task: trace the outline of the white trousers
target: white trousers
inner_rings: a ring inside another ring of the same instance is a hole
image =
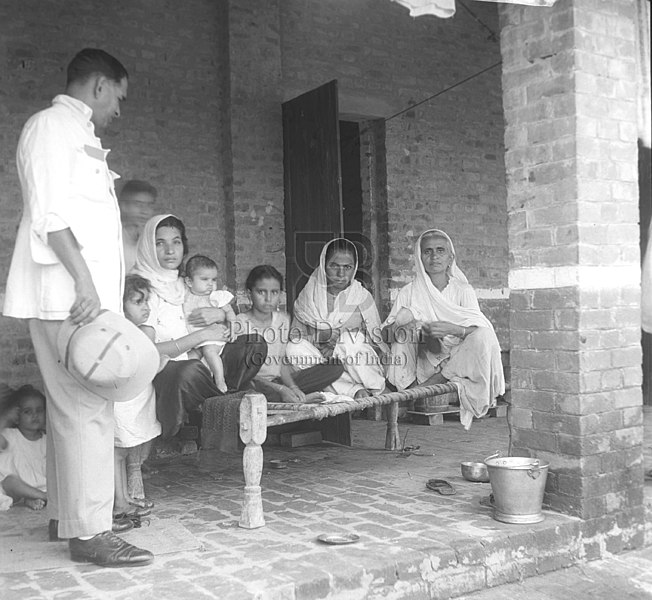
[[[29,327],[38,365],[45,385],[47,424],[47,478],[48,516],[59,521],[58,536],[65,538],[94,535],[111,529],[114,492],[113,404],[82,387],[63,367],[58,358],[56,347],[56,338],[62,322],[30,319]]]

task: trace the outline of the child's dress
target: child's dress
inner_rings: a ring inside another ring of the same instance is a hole
[[[1,483],[8,475],[14,475],[29,485],[46,493],[46,438],[44,433],[40,439],[33,441],[29,440],[16,428],[4,429],[2,433],[8,443],[4,451],[0,453],[0,510],[6,510],[11,506],[12,500],[7,505],[7,498],[2,489]]]
[[[230,303],[234,297],[231,293],[225,290],[218,290],[214,291],[209,295],[196,295],[187,288],[183,308],[184,314],[187,320],[188,316],[197,308],[209,307],[222,308]],[[226,342],[208,341],[198,345],[198,347],[209,345],[215,345],[220,347],[220,351],[224,346]],[[187,327],[189,333],[203,328],[194,326],[187,322]]]
[[[137,396],[129,401],[114,403],[114,446],[122,448],[131,448],[142,444],[160,435],[162,427],[156,417],[156,399],[154,386],[151,384]]]
[[[154,386],[150,384],[146,389],[133,399],[125,402],[115,402],[114,407],[114,446],[121,448],[131,448],[127,460],[127,486],[129,495],[133,498],[143,498],[145,493],[142,478],[141,466],[146,455],[139,456],[139,447],[161,434],[161,426],[156,417],[156,398]],[[130,461],[133,451],[138,456],[138,460]]]

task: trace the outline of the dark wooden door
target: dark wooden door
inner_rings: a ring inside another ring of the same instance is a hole
[[[283,104],[284,190],[286,252],[286,285],[289,309],[319,261],[319,256],[324,243],[343,233],[338,108],[337,82],[334,80]]]

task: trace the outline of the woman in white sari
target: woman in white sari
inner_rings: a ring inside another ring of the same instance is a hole
[[[401,289],[388,317],[383,325],[385,335],[392,341],[391,357],[388,370],[388,380],[401,391],[415,384],[435,384],[449,381],[456,384],[460,401],[460,421],[467,430],[475,417],[481,417],[496,403],[496,397],[504,393],[505,385],[499,344],[492,325],[480,310],[475,293],[456,263],[454,247],[448,235],[441,230],[431,229],[421,234],[415,245],[414,255],[416,275],[413,281]]]
[[[357,252],[353,243],[339,237],[325,245],[321,253],[319,266],[313,273],[295,302],[293,309],[294,317],[291,329],[291,339],[286,348],[287,360],[293,369],[305,368],[334,359],[344,364],[344,374],[331,385],[335,393],[351,397],[362,397],[383,391],[385,387],[385,377],[378,355],[370,343],[375,336],[380,350],[386,353],[390,349],[380,338],[380,317],[372,296],[354,277],[358,266]]]

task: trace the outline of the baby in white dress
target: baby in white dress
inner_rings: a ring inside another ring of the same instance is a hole
[[[188,260],[185,267],[185,273],[186,295],[183,307],[186,318],[197,308],[212,307],[221,311],[216,322],[224,322],[231,330],[231,340],[235,331],[232,325],[236,318],[235,312],[230,304],[234,297],[230,292],[223,290],[217,290],[218,269],[216,263],[209,258],[201,255],[195,255]],[[217,387],[222,393],[226,393],[228,388],[225,379],[221,355],[225,342],[206,342],[188,353],[190,358],[197,357],[203,358],[211,370]],[[187,326],[189,332],[199,329],[188,322]]]

